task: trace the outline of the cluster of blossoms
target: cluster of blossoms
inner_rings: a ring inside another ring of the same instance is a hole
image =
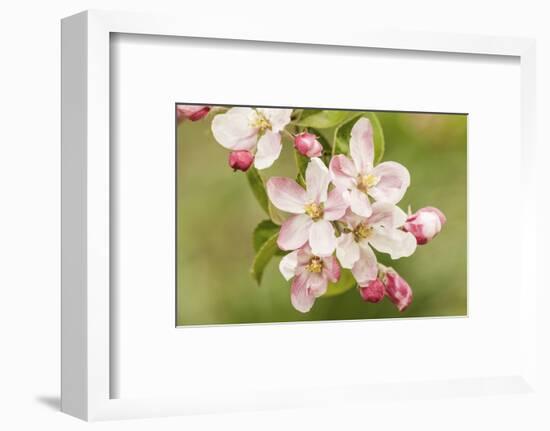
[[[265,184],[266,193],[272,205],[290,216],[282,223],[277,239],[278,248],[288,253],[281,259],[279,269],[284,278],[291,283],[291,302],[295,309],[304,313],[309,311],[317,298],[325,294],[330,283],[338,282],[343,268],[352,272],[361,299],[375,304],[387,296],[400,312],[410,305],[413,296],[410,286],[394,269],[379,263],[375,252],[387,254],[393,260],[413,255],[418,245],[426,244],[440,232],[447,219],[438,208],[429,207],[407,214],[397,206],[410,185],[410,176],[407,168],[397,162],[387,161],[375,165],[374,130],[368,118],[360,117],[353,126],[349,138],[349,154],[331,154],[326,165],[322,158],[325,152],[317,136],[304,130],[293,134],[284,128],[292,124],[293,109],[274,109],[235,107],[214,116],[211,127],[215,140],[230,151],[228,164],[235,170],[248,171],[252,166],[259,170],[269,168],[281,154],[283,133],[292,138],[295,151],[309,159],[304,174],[304,187],[293,179],[284,177],[270,177]],[[209,106],[188,106],[181,116],[192,121],[203,117],[210,111]]]

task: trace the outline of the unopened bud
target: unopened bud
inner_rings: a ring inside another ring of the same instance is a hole
[[[248,170],[252,164],[254,160],[254,156],[247,150],[237,150],[239,151],[234,151],[229,154],[229,164],[232,169],[237,170],[243,171],[243,172]]]

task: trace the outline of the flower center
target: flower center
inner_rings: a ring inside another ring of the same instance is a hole
[[[305,206],[305,213],[315,221],[319,220],[323,217],[324,209],[324,205],[321,203],[317,203],[314,202],[310,203]]]
[[[356,242],[360,242],[362,240],[367,239],[371,236],[373,232],[373,228],[364,223],[361,223],[355,228],[353,232],[354,238]]]
[[[357,179],[357,188],[361,191],[365,193],[367,193],[369,189],[376,185],[379,181],[379,178],[371,174],[366,174],[368,175],[359,175]]]
[[[314,273],[319,273],[322,271],[323,267],[323,262],[320,257],[314,256],[310,259],[310,260],[306,268],[309,272]]]
[[[256,112],[256,116],[254,118],[250,123],[251,127],[259,129],[259,133],[263,133],[267,130],[271,130],[272,126],[270,122],[266,117],[265,115],[259,112]]]

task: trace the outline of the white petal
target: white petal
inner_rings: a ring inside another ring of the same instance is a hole
[[[306,284],[309,295],[310,294],[317,298],[321,296],[326,292],[328,285],[328,280],[321,274],[315,273],[311,273]]]
[[[339,262],[335,256],[331,255],[332,256],[327,256],[322,258],[323,262],[323,277],[334,283],[338,281],[340,277],[341,268]]]
[[[328,187],[330,182],[330,174],[328,169],[319,158],[312,158],[308,164],[305,176],[308,202],[325,202],[327,198]]]
[[[336,247],[336,239],[333,227],[331,223],[325,220],[319,220],[311,225],[309,232],[309,244],[312,250],[312,253],[317,256],[327,256],[332,254]]]
[[[342,234],[337,240],[336,255],[342,267],[346,268],[351,269],[360,256],[360,252],[358,244],[355,241],[351,233],[347,234]]]
[[[366,218],[358,215],[354,213],[351,209],[352,208],[348,208],[346,211],[345,215],[342,217],[341,221],[345,223],[350,226],[353,230],[354,229],[361,223],[365,222]]]
[[[257,140],[257,129],[250,126],[250,116],[253,111],[251,108],[244,108],[236,107],[229,109],[226,113],[216,115],[213,119],[211,127],[215,139],[225,148],[233,150],[250,150],[255,147]]]
[[[373,130],[370,121],[366,118],[360,118],[353,127],[351,132],[350,149],[350,154],[359,173],[364,174],[368,173],[372,169],[374,157],[374,153]]]
[[[372,208],[368,196],[364,193],[355,188],[351,190],[350,195],[350,207],[353,213],[363,217],[369,217],[372,213]]]
[[[271,125],[271,130],[274,132],[279,132],[291,121],[292,109],[265,108],[258,108],[257,110],[263,114],[269,121]]]
[[[349,193],[346,189],[335,188],[328,193],[328,197],[324,207],[324,219],[331,221],[338,220],[344,216],[349,205]]]
[[[284,256],[281,260],[279,265],[279,269],[284,278],[288,281],[295,276],[298,263],[298,249]]]
[[[295,277],[291,285],[291,302],[295,309],[303,313],[308,312],[312,307],[315,301],[315,296],[307,290],[307,284],[310,272],[304,271]]]
[[[394,162],[385,162],[376,166],[371,173],[378,178],[378,183],[369,190],[369,194],[376,200],[396,204],[401,200],[410,184],[410,175],[407,169],[401,164]]]
[[[368,282],[375,279],[377,277],[378,269],[377,260],[375,254],[366,242],[362,242],[360,248],[360,256],[352,268],[352,272],[358,284],[363,285]]]
[[[358,173],[353,161],[341,154],[333,157],[332,158],[329,164],[329,168],[331,175],[332,182],[338,187],[342,187],[347,189],[351,189],[357,185],[357,179]]]
[[[407,257],[413,254],[416,249],[417,243],[416,238],[411,233],[396,229],[387,229],[383,227],[378,227],[374,229],[372,236],[369,238],[369,242],[378,252],[388,253],[392,259],[398,259],[402,257]]]
[[[286,251],[291,250],[295,250],[303,246],[308,241],[310,228],[313,222],[310,217],[309,217],[304,214],[300,214],[291,217],[284,222],[279,233],[277,241],[279,248]]]
[[[281,152],[282,147],[281,142],[281,137],[279,133],[274,133],[270,131],[266,131],[264,135],[259,140],[257,146],[257,150],[254,161],[254,166],[258,169],[265,169],[271,166],[278,158]]]
[[[282,211],[288,212],[296,214],[301,214],[305,212],[306,198],[306,191],[292,179],[284,177],[271,177],[266,184],[266,190],[269,198],[275,207]]]
[[[387,229],[396,228],[403,226],[407,218],[406,213],[396,205],[384,202],[374,202],[372,205],[372,214],[368,220],[368,224],[375,226],[382,226]]]

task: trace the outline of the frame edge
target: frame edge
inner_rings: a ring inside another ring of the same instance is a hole
[[[87,309],[87,231],[86,227],[87,195],[86,191],[87,161],[87,65],[88,61],[87,48],[87,12],[83,12],[61,20],[61,411],[84,420],[88,420],[88,412]]]

